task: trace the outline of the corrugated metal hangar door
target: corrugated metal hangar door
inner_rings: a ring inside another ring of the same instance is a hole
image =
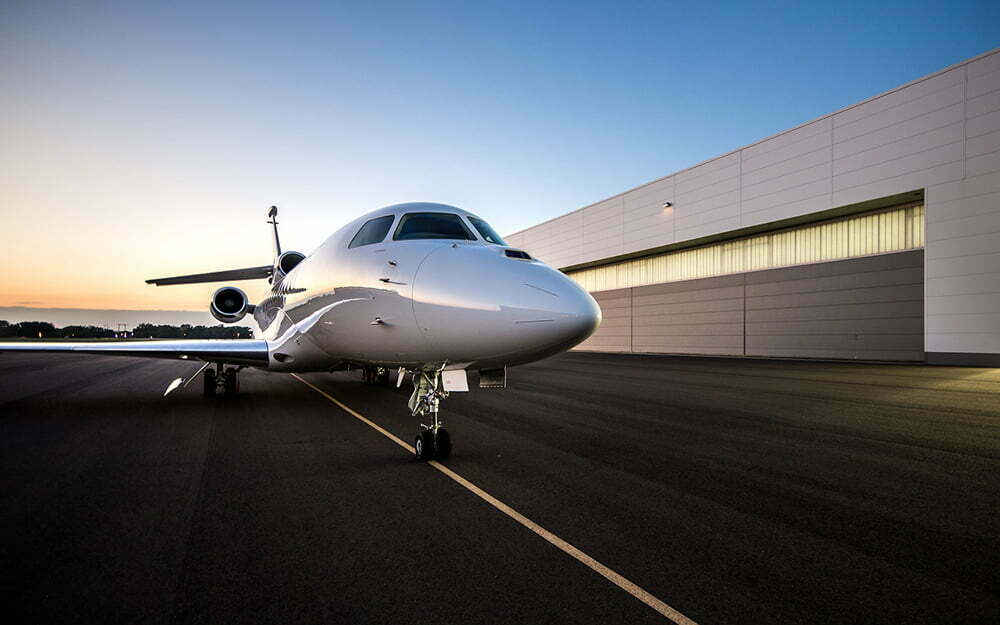
[[[585,350],[626,352],[918,361],[924,360],[923,294],[923,250],[913,251],[594,293],[604,313],[604,322],[595,335],[578,348]]]
[[[633,288],[632,351],[639,352],[711,354],[718,355],[742,355],[744,347],[744,274],[731,275]]]
[[[627,352],[632,351],[632,315],[631,302],[633,289],[627,288],[591,293],[601,307],[602,315],[602,323],[594,334],[576,349],[592,351]]]
[[[924,283],[923,250],[756,272],[746,274],[746,355],[798,357],[924,361],[923,288]]]

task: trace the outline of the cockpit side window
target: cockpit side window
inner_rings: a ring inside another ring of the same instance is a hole
[[[348,248],[353,248],[366,245],[378,243],[384,240],[389,231],[394,219],[394,215],[386,215],[386,216],[375,218],[365,223],[353,238],[349,244]]]
[[[507,244],[492,228],[489,224],[480,218],[469,216],[468,218],[470,222],[475,228],[483,239],[489,243],[506,246]]]
[[[471,232],[458,215],[451,213],[426,212],[428,213],[408,213],[403,216],[392,239],[397,240],[436,239],[476,240],[475,235]]]

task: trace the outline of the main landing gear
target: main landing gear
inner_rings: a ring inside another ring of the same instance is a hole
[[[448,397],[449,392],[439,389],[440,379],[440,371],[436,370],[415,372],[413,376],[414,389],[408,404],[414,416],[422,416],[429,413],[431,417],[431,425],[420,424],[420,429],[415,439],[414,448],[417,459],[422,461],[435,460],[442,460],[448,457],[452,448],[449,432],[443,428],[439,416],[439,408],[440,400]]]
[[[203,392],[205,397],[210,397],[216,395],[217,389],[221,387],[226,396],[232,396],[238,394],[240,386],[238,374],[240,368],[234,367],[224,368],[223,363],[217,363],[215,371],[211,368],[206,369],[203,378]]]
[[[384,367],[362,367],[362,379],[364,383],[369,384],[387,385],[389,382],[389,370]]]

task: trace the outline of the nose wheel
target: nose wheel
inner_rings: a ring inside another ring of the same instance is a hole
[[[414,390],[409,401],[409,406],[414,416],[431,415],[431,425],[421,424],[420,429],[415,438],[414,447],[416,458],[421,461],[442,460],[450,456],[452,445],[448,431],[444,429],[439,417],[439,409],[440,401],[448,397],[449,392],[439,389],[440,377],[440,370],[419,371],[413,375]]]
[[[429,429],[425,429],[419,432],[416,436],[414,446],[416,458],[421,461],[438,460],[446,459],[450,455],[451,449],[451,443],[450,436],[447,430],[439,427],[436,431]]]

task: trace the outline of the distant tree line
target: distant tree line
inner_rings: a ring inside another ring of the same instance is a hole
[[[57,328],[50,322],[29,321],[12,324],[5,320],[0,320],[0,338],[64,338],[68,339],[135,338],[252,338],[252,328],[244,326],[228,326],[220,325],[208,327],[200,325],[194,326],[187,324],[177,326],[169,325],[139,324],[130,332],[120,333],[104,327],[73,325]]]
[[[11,338],[17,337],[30,338],[61,338],[65,337],[84,338],[111,338],[115,337],[115,332],[104,327],[72,325],[57,329],[52,323],[37,321],[28,321],[12,324],[5,320],[0,320],[0,337]]]
[[[216,338],[252,338],[252,328],[244,326],[226,326],[221,324],[214,326],[208,326],[184,324],[180,326],[164,325],[157,325],[145,323],[136,326],[132,332],[135,338],[197,338],[201,339]]]

